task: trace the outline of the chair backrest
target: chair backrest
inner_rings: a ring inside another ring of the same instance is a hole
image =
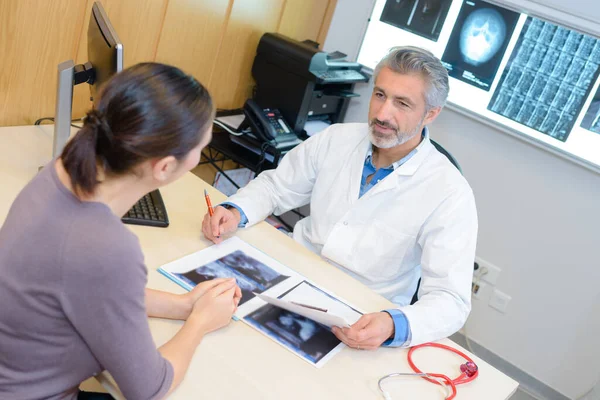
[[[461,173],[462,175],[462,170],[459,163],[458,162],[445,148],[435,141],[431,139],[430,140],[430,141],[435,148],[441,153],[447,157],[448,159]]]
[[[441,153],[447,157],[448,159],[459,171],[462,175],[462,170],[459,163],[458,162],[445,148],[435,141],[431,139],[430,140],[430,141],[435,148]],[[418,300],[418,293],[421,281],[421,277],[419,279],[416,290],[411,300],[411,305],[417,302]]]

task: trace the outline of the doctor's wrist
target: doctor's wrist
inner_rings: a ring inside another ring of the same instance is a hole
[[[392,339],[393,340],[395,336],[395,324],[393,318],[388,312],[385,311],[379,312],[384,315],[384,319],[386,323],[385,323],[387,330],[386,329],[387,338],[386,340]]]

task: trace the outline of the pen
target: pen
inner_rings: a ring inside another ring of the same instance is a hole
[[[296,305],[323,312],[327,312],[327,309],[325,309],[313,306],[300,303],[292,301],[291,302],[291,303]]]
[[[213,209],[209,195],[206,189],[204,189],[204,193],[206,202],[208,209],[209,215],[212,217],[214,214],[214,209]]]

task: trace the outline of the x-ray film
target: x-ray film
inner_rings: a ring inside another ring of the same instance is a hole
[[[489,110],[564,142],[568,137],[597,76],[600,62],[600,40],[529,16],[523,29],[498,86],[488,106]],[[600,124],[594,129],[598,106],[593,103],[581,126],[587,129],[600,132]]]
[[[519,18],[519,13],[481,1],[465,1],[462,6],[456,22],[441,60],[450,76],[468,83],[484,90],[489,91]]]
[[[581,123],[581,127],[590,131],[600,134],[600,87],[596,93]]]
[[[449,10],[452,0],[388,0],[385,5],[380,18],[380,21],[410,32],[434,41],[437,41]]]

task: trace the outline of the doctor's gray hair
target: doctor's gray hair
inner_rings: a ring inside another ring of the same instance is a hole
[[[448,73],[438,58],[428,51],[418,47],[410,46],[399,46],[391,49],[389,53],[378,63],[374,71],[373,80],[375,82],[379,73],[382,68],[386,67],[399,74],[420,74],[425,78],[428,88],[426,91],[425,96],[427,111],[436,107],[442,107],[445,105],[449,90]]]

